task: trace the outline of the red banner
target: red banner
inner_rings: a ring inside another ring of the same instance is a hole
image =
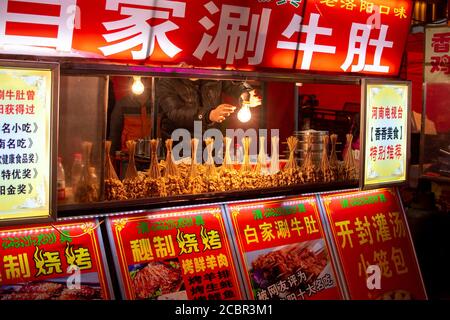
[[[374,191],[346,193],[322,196],[323,200],[331,226],[333,237],[343,269],[351,299],[426,299],[426,295],[405,216],[399,204],[399,200],[392,189],[379,189]]]
[[[450,83],[450,26],[437,26],[432,27],[427,27],[425,31],[425,73],[425,82],[430,83]]]
[[[260,300],[278,299],[289,300],[324,299],[340,299],[340,294],[336,281],[335,274],[326,245],[315,198],[306,198],[288,199],[280,201],[257,202],[233,205],[229,207],[241,258],[245,266],[244,274],[246,278],[248,288],[252,291],[252,298]]]
[[[69,223],[58,223],[53,226],[47,225],[42,225],[23,228],[0,228],[0,300],[80,300],[111,299],[105,270],[103,256],[100,244],[96,220],[90,220],[85,222]]]
[[[226,233],[223,219],[219,206],[199,209],[180,211],[166,211],[160,214],[143,214],[109,219],[109,226],[116,251],[114,253],[117,258],[126,299],[195,300],[231,300],[242,299],[234,263]]]
[[[410,24],[412,11],[412,0],[389,1],[385,0],[235,0],[99,0],[26,0],[27,6],[23,5],[24,0],[0,0],[0,53],[69,56],[138,62],[150,65],[171,65],[183,62],[199,67],[237,68],[244,70],[259,70],[269,68],[280,68],[326,72],[392,75],[398,74]]]

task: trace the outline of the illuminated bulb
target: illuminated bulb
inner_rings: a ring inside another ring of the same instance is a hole
[[[141,80],[141,77],[134,77],[134,82],[132,86],[132,92],[137,95],[140,95],[144,92],[145,88]]]
[[[249,107],[248,104],[244,104],[238,113],[237,116],[240,122],[241,121],[243,123],[250,121],[251,117],[251,112]]]

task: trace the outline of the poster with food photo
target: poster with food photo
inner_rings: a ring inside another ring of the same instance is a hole
[[[244,268],[248,291],[253,299],[260,300],[298,300],[321,299],[341,299],[341,294],[336,279],[333,265],[325,242],[315,197],[300,198],[238,204],[234,204],[228,207],[237,241],[241,259]]]
[[[391,188],[365,191],[341,193],[321,195],[329,222],[332,235],[348,289],[350,300],[419,300],[428,299],[425,289],[405,214],[401,205],[401,200],[395,190]]]
[[[58,223],[51,225],[41,225],[22,228],[0,228],[0,300],[96,300],[111,299],[109,277],[99,232],[99,225],[96,219],[74,223]]]
[[[169,260],[133,265],[129,267],[129,272],[136,298],[140,300],[148,299],[153,300],[187,300],[186,288],[183,281],[181,266],[178,259],[171,259]]]
[[[114,217],[107,220],[108,230],[123,295],[124,299],[137,300],[235,300],[242,299],[242,295],[221,209],[217,206],[210,207],[176,210],[166,210],[147,212],[142,214]]]

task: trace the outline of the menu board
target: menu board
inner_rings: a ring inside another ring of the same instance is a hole
[[[54,138],[52,122],[53,104],[57,102],[53,98],[55,82],[55,65],[47,64],[40,67],[25,67],[21,68],[0,61],[0,223],[5,220],[29,218],[49,218],[52,214],[52,174],[51,170],[52,154],[52,146],[56,145]]]
[[[296,300],[319,299],[337,299],[341,298],[329,252],[324,239],[324,235],[319,216],[317,203],[314,197],[307,197],[274,201],[255,202],[232,205],[228,207],[237,241],[241,260],[244,266],[243,273],[245,277],[247,288],[251,293],[251,298],[259,300]]]
[[[334,242],[342,267],[351,299],[427,299],[406,219],[395,193],[392,189],[379,189],[370,191],[344,193],[321,196],[329,221]]]
[[[52,225],[42,225],[17,228],[0,228],[0,300],[94,300],[111,298],[101,239],[99,232],[98,224],[96,220],[70,223],[60,223]]]
[[[403,183],[407,178],[409,158],[410,138],[410,102],[411,90],[410,83],[404,82],[376,82],[367,80],[363,82],[364,100],[364,113],[362,118],[363,158],[363,171],[361,184],[365,189],[377,187],[388,184]]]
[[[123,294],[125,299],[184,300],[241,300],[242,296],[221,210],[218,206],[188,210],[170,211],[164,211],[112,218],[108,219],[108,230],[114,253],[117,268],[120,272],[120,277]]]

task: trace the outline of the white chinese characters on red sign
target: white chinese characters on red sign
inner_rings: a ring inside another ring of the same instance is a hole
[[[302,25],[302,17],[296,14],[294,14],[293,18],[282,35],[287,38],[291,38],[299,32],[306,33],[306,39],[305,43],[298,43],[294,41],[278,41],[277,48],[291,50],[299,50],[305,52],[302,60],[301,69],[306,70],[310,70],[311,62],[313,57],[313,53],[322,53],[335,54],[336,50],[336,46],[328,46],[316,44],[316,39],[317,35],[321,35],[332,36],[333,30],[332,28],[319,27],[318,23],[320,15],[318,14],[311,14],[309,24],[305,25]]]
[[[394,4],[386,0],[339,0],[317,1],[316,5],[305,5],[306,1],[202,0],[195,1],[179,0],[107,0],[99,2],[80,0],[0,0],[0,53],[17,53],[17,46],[21,46],[21,53],[30,54],[77,55],[119,60],[142,61],[147,64],[188,62],[199,67],[225,66],[250,69],[265,68],[284,68],[317,71],[387,74],[398,73],[408,28],[411,11],[411,0],[402,0]],[[25,11],[19,8],[19,3],[33,4]],[[28,34],[22,31],[27,27],[34,30]],[[49,28],[56,28],[58,32],[50,32]],[[55,8],[48,14],[48,6]],[[74,20],[80,23],[74,29]],[[41,32],[39,25],[47,26]]]
[[[108,56],[132,49],[137,46],[141,46],[140,51],[132,51],[133,60],[142,60],[151,56],[154,51],[156,41],[160,45],[165,54],[171,58],[183,50],[170,41],[167,34],[175,30],[179,29],[179,26],[170,20],[170,16],[181,18],[185,17],[186,4],[181,1],[157,0],[106,0],[106,10],[120,11],[121,15],[126,16],[122,19],[117,21],[113,21],[102,23],[109,33],[102,35],[107,42],[112,44],[99,48],[105,56]],[[164,22],[157,24],[149,24],[153,21],[161,18]],[[138,5],[143,7],[132,7]]]
[[[77,0],[0,0],[0,47],[5,45],[18,46],[27,46],[48,47],[55,48],[60,51],[70,52],[72,49],[72,43],[76,5]],[[26,2],[30,4],[39,5],[44,9],[49,5],[59,7],[59,15],[33,14],[29,14],[29,9],[22,4]],[[11,23],[21,24],[25,28],[29,28],[29,34],[7,34],[8,26]],[[36,36],[37,25],[56,27],[57,29],[56,36],[49,34],[46,28],[42,28],[42,32],[38,32]],[[12,5],[17,10],[11,10]]]
[[[251,8],[239,6],[222,5],[220,10],[212,0],[204,6],[210,15],[214,15],[221,11],[220,15],[220,20],[216,35],[212,36],[205,32],[202,39],[193,55],[201,61],[206,52],[213,53],[217,53],[216,58],[222,60],[226,57],[226,63],[232,65],[235,59],[243,59],[245,51],[254,52],[254,56],[248,58],[248,64],[253,65],[257,65],[262,62],[270,19],[271,9],[263,9],[261,14],[252,14],[250,19]],[[208,32],[215,24],[206,15],[199,22]],[[250,30],[242,30],[246,28]]]

